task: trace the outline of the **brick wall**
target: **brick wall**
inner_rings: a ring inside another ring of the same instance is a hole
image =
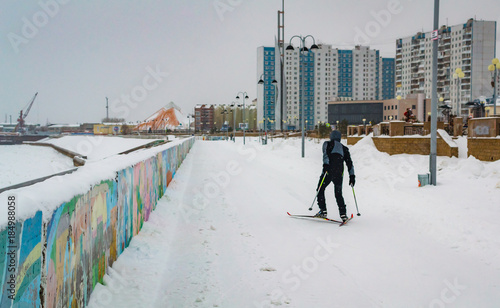
[[[478,159],[484,161],[491,161],[500,160],[500,138],[468,138],[468,155],[473,156]]]
[[[375,145],[379,151],[387,153],[391,155],[400,154],[405,154],[430,155],[430,137],[372,137]],[[437,155],[439,156],[458,157],[458,147],[451,147],[441,138],[437,138]]]
[[[490,117],[486,118],[469,119],[468,134],[469,137],[494,137],[500,134],[500,117]]]
[[[364,137],[352,136],[348,136],[347,139],[347,145],[353,145],[357,143],[357,142],[363,138]]]

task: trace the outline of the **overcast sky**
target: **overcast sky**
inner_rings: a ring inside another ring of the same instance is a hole
[[[180,106],[184,114],[191,113],[195,104],[230,104],[239,91],[246,91],[252,100],[256,97],[257,82],[256,69],[256,49],[260,46],[273,46],[277,30],[277,10],[281,9],[281,0],[99,0],[57,0],[23,1],[2,0],[0,6],[0,122],[10,115],[14,122],[21,109],[25,108],[35,93],[39,94],[26,121],[33,123],[71,123],[98,122],[106,116],[106,97],[109,97],[109,117],[124,117],[130,121],[142,120],[171,101]],[[348,50],[360,42],[380,50],[384,57],[395,57],[395,38],[408,36],[420,31],[430,31],[433,24],[433,0],[375,0],[369,1],[285,0],[285,40],[296,34],[313,35],[317,41]],[[500,21],[500,3],[496,0],[441,0],[440,24],[453,25],[463,23],[469,18]]]

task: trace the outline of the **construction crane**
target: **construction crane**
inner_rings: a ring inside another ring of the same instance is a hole
[[[28,115],[35,100],[38,94],[38,91],[34,96],[26,109],[23,114],[23,110],[20,111],[20,115],[17,121],[19,121],[18,122],[14,130],[14,132],[24,132],[24,129],[25,119]]]

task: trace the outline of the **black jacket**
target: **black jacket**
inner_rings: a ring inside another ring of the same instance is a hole
[[[348,148],[340,143],[340,133],[333,131],[330,137],[332,140],[324,142],[323,147],[323,163],[327,169],[330,174],[334,176],[342,176],[344,169],[344,161],[346,164],[348,169],[349,175],[354,175],[354,168],[353,163],[351,159],[350,153]]]

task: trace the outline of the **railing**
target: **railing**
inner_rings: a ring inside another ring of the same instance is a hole
[[[404,129],[404,135],[424,135],[424,132],[423,125],[416,126],[412,125],[410,126],[405,126]]]

